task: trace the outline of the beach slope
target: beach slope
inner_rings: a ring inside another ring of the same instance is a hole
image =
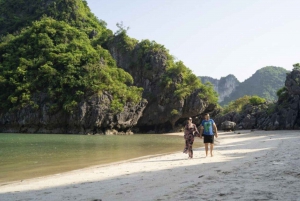
[[[220,133],[215,146],[214,157],[205,157],[204,148],[194,148],[194,159],[188,160],[187,155],[180,152],[164,155],[150,157],[102,166],[97,166],[50,176],[21,181],[8,184],[1,184],[0,189],[0,201],[33,200],[43,201],[80,200],[88,201],[99,200],[105,201],[120,200],[124,201],[143,200],[247,200],[300,200],[300,131],[257,131],[251,132],[241,131],[239,135],[237,132]]]

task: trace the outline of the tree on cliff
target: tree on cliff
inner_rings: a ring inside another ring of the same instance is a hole
[[[266,99],[260,97],[256,95],[252,96],[251,96],[246,95],[242,97],[235,100],[236,101],[231,101],[228,105],[224,106],[223,111],[222,109],[222,114],[226,114],[232,112],[238,112],[236,113],[242,112],[242,111],[246,105],[250,104],[251,105],[259,105],[266,102]]]
[[[106,93],[110,99],[110,109],[116,114],[124,109],[126,103],[138,103],[142,98],[146,98],[155,109],[154,114],[151,106],[146,108],[154,121],[144,120],[155,126],[168,122],[172,124],[179,119],[191,115],[197,115],[211,106],[209,110],[213,109],[212,105],[217,104],[217,97],[211,86],[202,84],[192,72],[180,61],[176,62],[164,46],[149,40],[138,41],[127,36],[124,26],[119,23],[120,33],[114,34],[106,27],[106,23],[100,20],[91,13],[85,0],[42,0],[38,1],[32,0],[25,1],[17,0],[0,0],[0,110],[0,114],[16,109],[17,110],[28,106],[42,112],[34,98],[37,94],[41,94],[47,98],[42,101],[46,101],[52,112],[61,111],[67,111],[67,116],[71,114],[73,110],[81,101],[86,100],[93,95]],[[130,56],[120,63],[119,59],[125,57],[114,57],[119,52]],[[162,113],[162,107],[165,115],[159,115],[163,121],[156,122],[157,117],[156,113]],[[150,81],[152,86],[148,89]],[[113,44],[116,49],[112,49]]]
[[[109,92],[115,97],[110,108],[114,111],[121,111],[126,101],[137,102],[141,100],[142,88],[132,87],[133,80],[131,76],[123,70],[117,67],[115,62],[107,50],[103,49],[100,45],[105,39],[107,31],[92,15],[87,14],[81,16],[91,16],[90,20],[94,23],[86,23],[85,28],[81,29],[72,26],[81,27],[80,20],[72,21],[78,17],[75,12],[73,18],[65,16],[66,21],[71,21],[70,24],[47,17],[43,17],[40,21],[35,21],[27,28],[14,27],[20,31],[0,37],[0,86],[1,90],[0,99],[0,111],[5,111],[31,105],[37,109],[38,105],[32,101],[32,96],[37,93],[46,93],[50,99],[56,103],[51,106],[55,111],[61,108],[67,111],[71,112],[81,99],[95,93]],[[90,38],[86,32],[92,28],[96,28],[99,33],[95,40]],[[2,25],[7,31],[14,32],[10,28],[13,22],[9,20],[6,24]],[[11,1],[2,1],[1,5],[11,9]],[[28,15],[26,25],[35,15]],[[86,7],[77,1],[80,8],[85,11]],[[59,5],[68,2],[64,1],[57,1],[55,5]],[[29,5],[38,5],[33,1],[29,1]],[[74,9],[74,4],[70,4],[70,9]],[[58,14],[59,10],[52,14]],[[34,9],[33,12],[39,12]]]

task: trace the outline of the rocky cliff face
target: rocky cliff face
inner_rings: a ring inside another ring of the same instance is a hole
[[[289,71],[280,67],[268,66],[263,68],[262,68],[257,71],[250,77],[243,82],[240,83],[235,76],[231,75],[226,76],[221,78],[220,80],[209,77],[199,77],[203,83],[207,82],[207,81],[212,83],[216,92],[218,93],[219,97],[219,101],[220,105],[225,105],[232,101],[233,101],[246,95],[250,96],[257,95],[269,101],[275,101],[277,97],[276,94],[277,90],[283,86],[286,75]]]
[[[0,114],[0,132],[13,133],[59,133],[66,134],[66,133],[79,134],[131,134],[131,128],[136,125],[138,120],[142,115],[143,111],[147,105],[147,101],[143,100],[139,103],[135,105],[129,103],[125,105],[124,110],[119,113],[113,113],[109,107],[113,97],[109,93],[104,93],[100,96],[94,95],[82,101],[72,114],[67,113],[61,110],[52,112],[49,106],[50,105],[45,94],[36,95],[34,99],[39,106],[40,109],[35,109],[31,107],[26,107],[20,110],[13,112],[9,112],[4,114]]]
[[[222,116],[216,116],[214,117],[218,127],[220,128],[221,123],[227,120],[236,122],[236,127],[240,129],[260,129],[267,130],[300,129],[300,69],[295,69],[290,73],[288,73],[286,77],[285,86],[282,90],[277,102],[275,103],[266,103],[256,106],[250,105],[246,106],[244,110],[239,113],[233,112],[226,114]]]
[[[240,83],[234,75],[229,75],[225,77],[222,77],[220,80],[205,76],[199,77],[202,83],[208,82],[212,83],[216,92],[218,93],[219,97],[219,102],[221,102],[225,99],[223,98],[230,96],[235,90],[239,85]]]
[[[147,99],[148,103],[141,118],[140,118],[136,127],[136,132],[146,132],[150,131],[159,132],[167,132],[172,130],[180,122],[182,122],[186,117],[199,115],[205,111],[213,111],[214,106],[200,98],[199,98],[198,94],[201,90],[194,91],[190,96],[184,99],[177,97],[174,93],[176,84],[183,82],[180,74],[172,77],[172,86],[166,90],[164,84],[162,83],[162,79],[166,72],[168,59],[166,54],[162,51],[145,51],[144,53],[139,44],[136,45],[131,49],[120,48],[120,46],[125,46],[123,41],[120,37],[116,37],[108,44],[108,48],[113,58],[117,61],[117,66],[122,68],[131,74],[134,79],[134,85],[144,88],[143,98]]]
[[[285,83],[285,87],[279,97],[278,101],[275,106],[275,108],[271,115],[268,116],[258,123],[257,127],[261,129],[272,129],[270,130],[279,129],[300,129],[300,69],[294,69],[291,73],[287,74]]]
[[[264,98],[269,101],[276,101],[277,97],[276,94],[277,90],[284,86],[284,81],[286,77],[287,70],[280,67],[268,66],[258,70],[250,77],[243,82],[239,84],[234,91],[221,102],[220,103],[221,105],[225,105],[232,101],[233,101],[246,95],[251,96],[256,95],[260,97]]]
[[[231,112],[224,115],[219,115],[215,117],[214,118],[215,121],[218,128],[220,129],[222,128],[221,124],[226,121],[231,121],[236,123],[236,125],[235,129],[257,129],[258,124],[263,121],[268,116],[268,112],[269,105],[265,103],[264,104],[258,105],[257,106],[249,105],[245,106],[244,110],[240,113],[236,112]]]
[[[4,68],[0,68],[1,78],[0,86],[2,93],[0,97],[3,104],[0,104],[0,132],[47,133],[77,133],[88,134],[103,133],[107,134],[120,132],[129,134],[133,128],[137,132],[167,132],[190,116],[195,116],[205,112],[213,111],[215,105],[208,102],[216,102],[215,95],[210,88],[201,84],[194,74],[180,62],[176,62],[164,47],[156,43],[140,43],[136,40],[126,37],[122,41],[118,34],[123,34],[122,25],[116,35],[106,28],[106,23],[98,19],[91,13],[86,1],[76,0],[48,0],[36,1],[32,0],[20,1],[18,5],[14,1],[0,0],[0,34],[12,33],[16,36],[9,36],[0,41],[0,61]],[[134,105],[141,97],[143,87],[143,100]],[[120,110],[124,108],[123,112],[113,113]],[[22,70],[15,68],[22,65]],[[32,40],[27,40],[30,34]],[[117,67],[123,68],[127,73]]]

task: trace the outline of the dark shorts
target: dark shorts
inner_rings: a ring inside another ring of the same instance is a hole
[[[214,135],[203,135],[204,139],[204,143],[209,143],[214,144]]]

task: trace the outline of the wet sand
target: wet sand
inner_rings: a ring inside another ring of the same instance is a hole
[[[164,155],[148,157],[102,166],[97,166],[39,178],[31,179],[0,186],[0,200],[27,200],[51,201],[66,200],[82,200],[86,201],[99,200],[105,201],[120,200],[126,201],[139,200],[300,200],[300,131],[241,131],[239,135],[237,132],[220,133],[215,145],[214,157],[205,157],[204,147],[194,149],[194,159],[188,160],[187,155],[180,152]],[[183,135],[178,133],[174,134]]]

